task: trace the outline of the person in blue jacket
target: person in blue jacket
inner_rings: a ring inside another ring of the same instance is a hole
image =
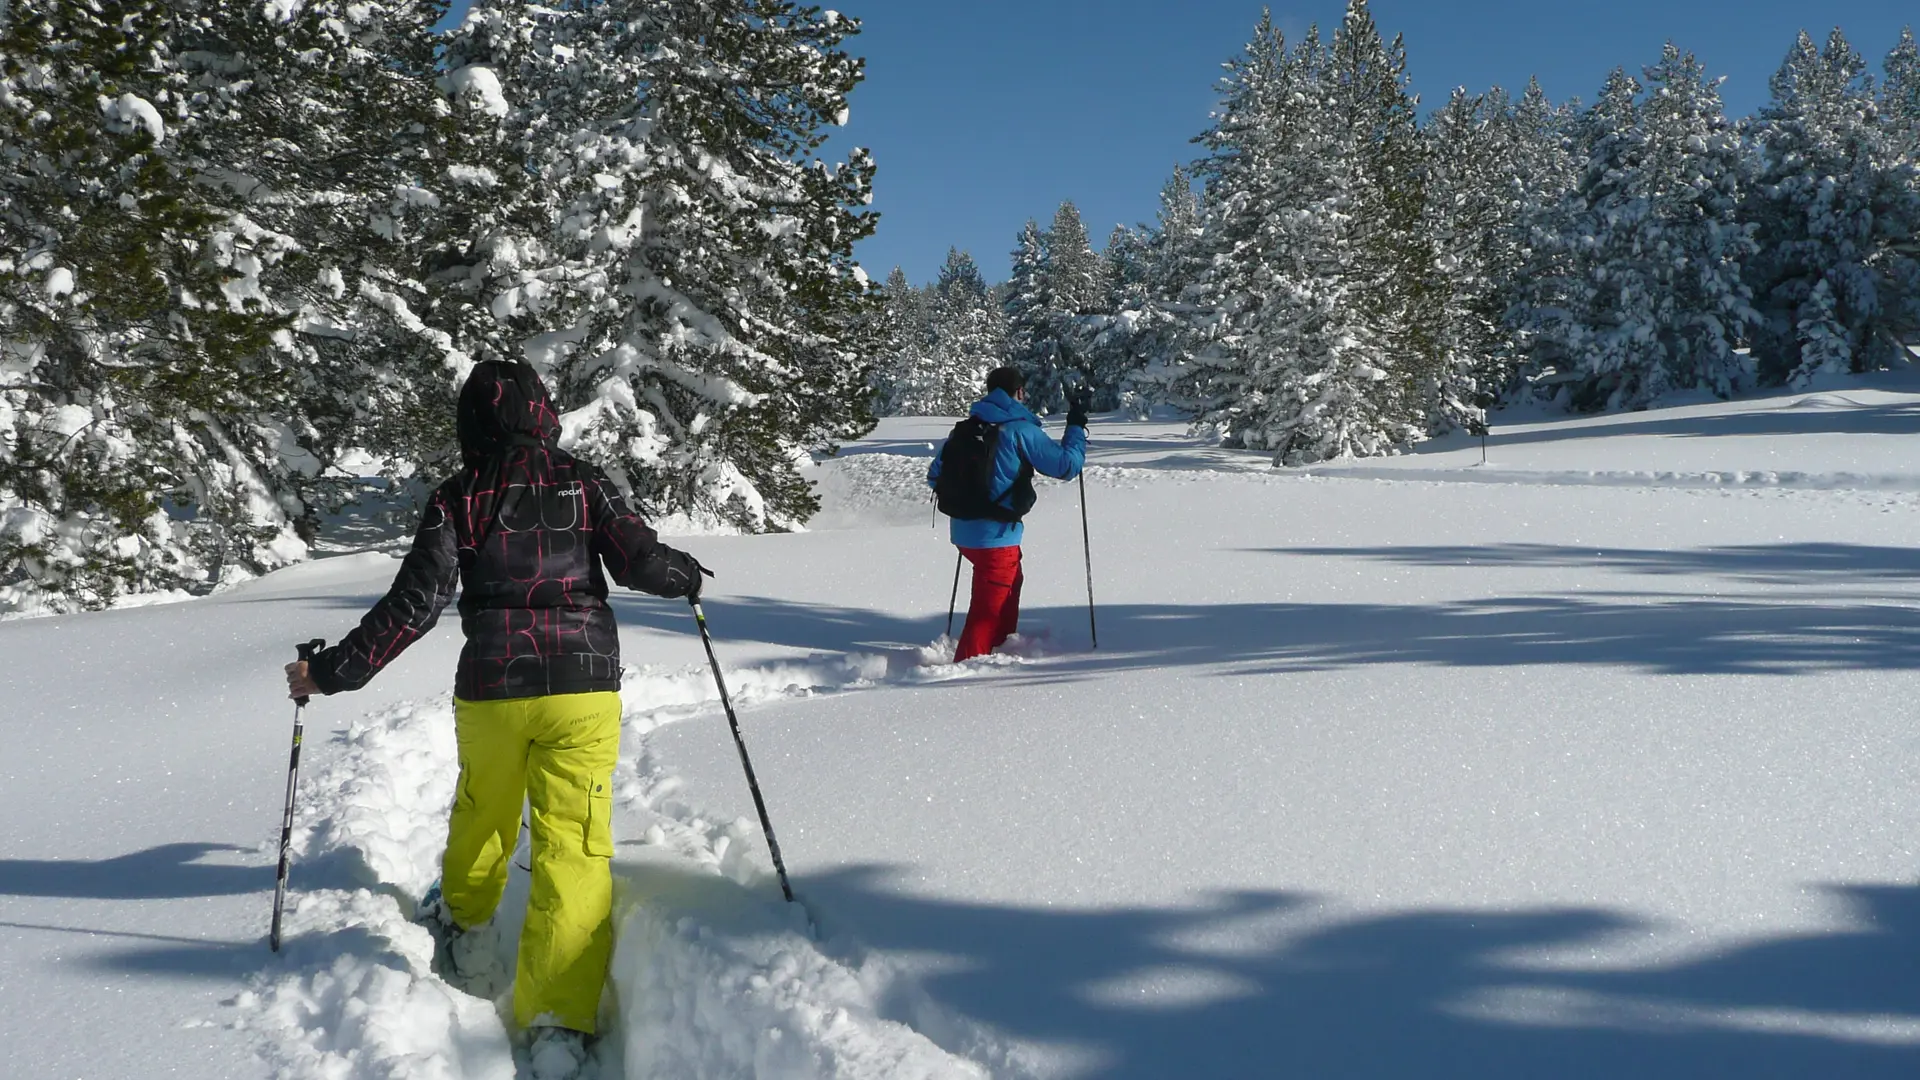
[[[1017,631],[1023,581],[1021,544],[1024,530],[1020,518],[1035,502],[1031,479],[1035,472],[1065,481],[1077,477],[1084,466],[1088,420],[1084,400],[1071,403],[1066,430],[1057,444],[1046,436],[1037,417],[1025,406],[1025,376],[1013,367],[998,367],[987,375],[987,395],[971,407],[969,416],[999,428],[987,497],[1005,512],[997,517],[952,517],[949,538],[973,567],[970,607],[954,658],[956,662],[991,652]],[[943,457],[937,455],[928,473],[928,483],[938,489]]]

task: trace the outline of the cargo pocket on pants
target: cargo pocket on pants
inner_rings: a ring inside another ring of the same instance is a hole
[[[613,810],[611,769],[604,773],[596,773],[589,778],[587,789],[588,816],[585,835],[585,854],[596,857],[610,857],[615,853],[612,832],[612,816]]]

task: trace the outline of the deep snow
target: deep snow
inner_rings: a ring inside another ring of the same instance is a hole
[[[1101,648],[1089,651],[1077,488],[1046,484],[1028,536],[1028,633],[1016,654],[957,666],[936,662],[954,564],[919,480],[946,421],[894,420],[819,471],[829,506],[810,534],[684,540],[720,576],[706,606],[802,908],[783,906],[686,608],[637,596],[618,601],[630,674],[620,822],[621,926],[599,1073],[614,1076],[1911,1076],[1920,1065],[1920,742],[1910,718],[1920,682],[1919,392],[1879,383],[1621,416],[1496,423],[1487,465],[1465,437],[1398,458],[1277,472],[1260,457],[1196,445],[1175,424],[1096,421],[1088,488]],[[434,978],[410,905],[432,878],[453,776],[447,683],[460,641],[450,621],[361,693],[314,702],[286,953],[264,947],[290,715],[277,672],[295,640],[340,634],[384,586],[394,562],[375,552],[320,561],[194,603],[0,624],[0,810],[11,824],[0,860],[0,1036],[11,1076],[510,1076],[525,1072],[492,1005]],[[510,891],[498,948],[510,956],[516,893]]]

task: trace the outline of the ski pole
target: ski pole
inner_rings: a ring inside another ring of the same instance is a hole
[[[961,566],[964,558],[963,554],[956,552],[956,564],[951,595],[948,619],[946,632],[948,637],[952,638],[953,628],[953,622],[957,605],[957,592],[961,571]]]
[[[710,662],[718,690],[756,807],[785,899],[791,903],[794,898],[775,836],[722,674],[704,612],[697,597],[689,597],[689,602],[698,623],[704,647]]]
[[[270,934],[270,949],[279,952],[282,938],[282,914],[290,867],[290,842],[294,819],[298,769],[303,737],[303,711],[309,700],[306,695],[295,698],[296,705],[283,821]],[[300,662],[310,662],[318,651],[326,646],[324,639],[316,639],[296,646]]]
[[[1093,584],[1093,576],[1091,570],[1090,533],[1088,522],[1084,469],[1079,476],[1079,483],[1082,507],[1083,529],[1083,549],[1085,554],[1088,595],[1089,599],[1089,622],[1093,648],[1097,650],[1097,626],[1095,618],[1095,610]]]

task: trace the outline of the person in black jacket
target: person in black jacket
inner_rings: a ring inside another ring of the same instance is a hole
[[[608,581],[667,598],[697,597],[705,570],[692,556],[664,545],[600,470],[557,449],[559,419],[538,374],[524,364],[490,361],[477,365],[460,392],[457,420],[464,467],[435,491],[390,590],[340,643],[286,669],[291,696],[357,690],[434,625],[458,585],[464,643],[454,684],[460,767],[439,896],[423,902],[423,915],[451,937],[489,921],[501,898],[525,800],[530,806],[532,885],[514,986],[515,1020],[538,1033],[535,1042],[571,1039],[576,1049],[593,1031],[611,949],[612,772],[619,753],[621,664],[616,623],[607,601]]]

